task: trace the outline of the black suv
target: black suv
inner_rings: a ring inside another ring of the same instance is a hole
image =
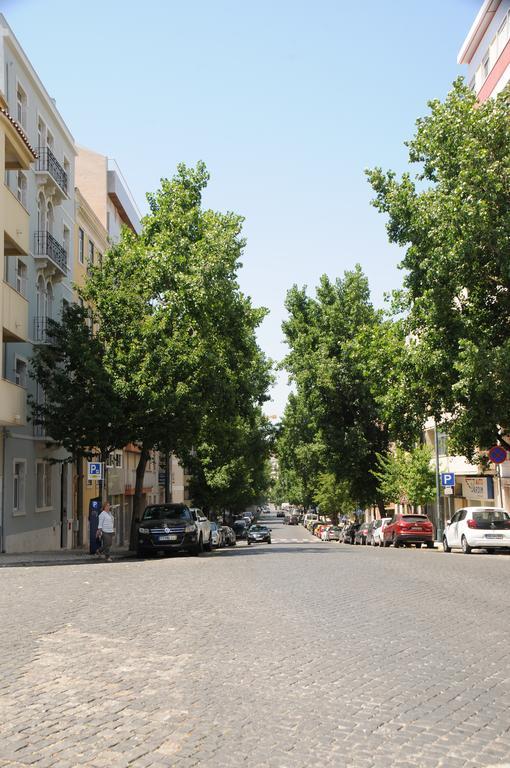
[[[149,554],[154,554],[160,551],[165,552],[186,551],[191,554],[199,554],[201,549],[197,526],[190,510],[185,504],[157,504],[146,507],[141,519],[137,524],[136,547],[138,556],[143,556]]]

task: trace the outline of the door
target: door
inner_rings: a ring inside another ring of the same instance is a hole
[[[458,510],[453,517],[450,525],[447,530],[447,542],[450,547],[456,547],[460,546],[460,540],[458,530],[458,524],[461,514],[464,510]]]

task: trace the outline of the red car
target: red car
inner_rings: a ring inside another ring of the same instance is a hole
[[[418,549],[422,544],[426,544],[427,548],[432,548],[434,544],[434,532],[432,524],[426,515],[420,514],[403,514],[399,513],[394,515],[392,519],[386,526],[383,531],[383,538],[384,546],[388,547],[392,544],[396,547],[407,544],[415,544]]]

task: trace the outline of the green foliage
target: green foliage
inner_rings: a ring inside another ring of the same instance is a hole
[[[482,104],[477,104],[475,95],[458,80],[444,102],[430,101],[430,113],[418,121],[415,137],[408,143],[410,163],[419,166],[415,177],[406,172],[399,181],[394,173],[375,169],[367,174],[376,195],[373,205],[388,216],[388,239],[407,249],[401,266],[406,271],[399,305],[405,312],[404,333],[408,340],[401,365],[404,377],[393,381],[392,392],[395,397],[394,421],[402,410],[412,423],[419,406],[424,417],[432,415],[438,420],[448,413],[448,430],[453,449],[472,457],[476,447],[486,448],[510,432],[510,381],[508,375],[510,359],[510,205],[510,104],[508,91]]]
[[[378,488],[386,503],[402,503],[414,506],[427,504],[435,500],[435,474],[431,466],[432,451],[426,446],[422,445],[408,452],[398,447],[384,454],[379,454],[377,458],[378,468],[372,473],[378,482]]]
[[[314,494],[320,472],[333,473],[337,479],[348,484],[349,494],[360,506],[377,502],[377,487],[371,471],[376,465],[376,455],[387,448],[388,436],[376,395],[380,385],[371,379],[373,336],[378,333],[383,320],[382,313],[376,311],[371,304],[368,282],[359,266],[333,282],[323,275],[314,298],[309,297],[304,289],[294,287],[288,292],[286,304],[289,316],[282,326],[290,350],[283,363],[295,385],[303,420],[309,432],[301,443],[314,463],[310,486]],[[298,454],[298,443],[291,451]]]
[[[202,194],[209,177],[204,165],[200,162],[195,169],[180,165],[174,179],[163,179],[158,192],[148,195],[150,214],[144,218],[140,236],[124,228],[120,242],[112,246],[89,276],[79,294],[92,307],[94,336],[85,326],[78,310],[73,308],[60,328],[51,330],[58,342],[40,351],[34,371],[47,392],[48,407],[37,412],[55,439],[98,445],[100,439],[117,448],[132,440],[141,446],[135,490],[135,517],[140,511],[145,468],[151,448],[170,450],[185,461],[193,455],[201,498],[214,499],[215,504],[239,504],[261,492],[267,481],[265,470],[267,429],[260,410],[271,378],[270,365],[256,343],[256,330],[265,315],[265,309],[254,308],[238,287],[237,277],[244,241],[241,236],[242,218],[232,213],[223,214],[202,208]],[[65,428],[58,423],[61,412],[68,420]]]
[[[123,398],[115,391],[104,364],[104,349],[97,337],[91,333],[88,311],[74,304],[63,309],[61,323],[48,319],[48,343],[35,346],[31,363],[31,375],[39,382],[44,392],[44,399],[38,402],[31,398],[32,418],[35,424],[42,425],[51,437],[66,448],[75,457],[93,448],[99,448],[104,458],[114,448],[120,448],[132,439],[133,435],[129,413]]]
[[[315,495],[315,500],[320,507],[320,513],[327,516],[334,522],[338,522],[339,516],[352,514],[356,508],[356,504],[350,496],[348,483],[344,480],[339,482],[334,474],[330,472],[320,474],[318,479],[317,488]]]

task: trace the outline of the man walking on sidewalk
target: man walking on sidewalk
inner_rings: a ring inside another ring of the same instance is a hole
[[[111,507],[109,502],[104,502],[98,521],[97,538],[102,539],[102,543],[100,547],[97,551],[97,554],[104,555],[107,561],[111,561],[110,550],[112,545],[114,532],[114,518],[111,512]]]

